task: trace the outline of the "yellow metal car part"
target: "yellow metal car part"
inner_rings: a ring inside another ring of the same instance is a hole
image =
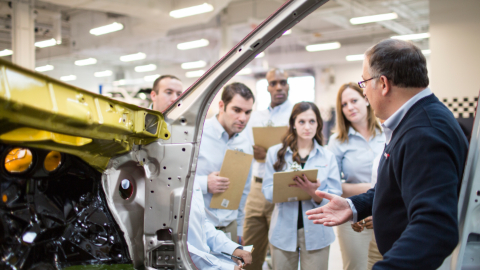
[[[170,135],[161,113],[122,102],[75,87],[41,74],[18,66],[4,60],[0,59],[0,141],[16,145],[48,149],[77,155],[101,172],[105,169],[111,157],[128,152],[134,144],[141,145],[147,144],[159,139],[169,139]]]

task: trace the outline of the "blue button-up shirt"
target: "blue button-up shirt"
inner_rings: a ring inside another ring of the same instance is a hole
[[[307,218],[305,212],[314,208],[322,206],[329,202],[325,199],[318,205],[313,199],[297,202],[290,202],[276,203],[273,212],[269,232],[269,239],[271,244],[280,249],[292,252],[296,250],[297,244],[297,230],[298,204],[302,203],[304,231],[305,235],[306,250],[317,250],[328,246],[336,239],[332,228],[321,225],[315,224]],[[310,153],[303,170],[318,169],[317,179],[321,183],[318,190],[341,196],[342,192],[337,163],[334,154],[320,145],[314,141],[314,147]],[[273,198],[273,173],[275,173],[273,165],[277,160],[277,153],[283,144],[279,144],[272,147],[268,150],[265,169],[265,173],[262,185],[262,191],[266,199],[271,202]],[[285,154],[285,158],[286,164],[293,164],[292,152],[289,147]]]
[[[410,108],[421,99],[428,96],[432,94],[430,88],[426,88],[411,98],[405,103],[393,114],[382,124],[385,133],[386,141],[387,146],[390,141],[393,133],[396,128]],[[353,215],[353,222],[358,222],[357,214],[358,214],[355,207],[350,199],[346,199],[352,209]]]
[[[220,171],[225,154],[228,149],[240,151],[249,154],[253,154],[253,150],[251,145],[245,137],[238,134],[233,135],[230,139],[228,134],[218,120],[216,116],[205,121],[197,165],[195,180],[199,185],[204,195],[204,204],[208,220],[216,226],[228,226],[232,221],[237,220],[237,236],[243,236],[244,209],[248,193],[249,193],[251,180],[251,168],[245,185],[238,210],[219,209],[209,208],[213,194],[208,193],[207,179],[209,174],[213,172]]]
[[[265,127],[270,124],[273,126],[287,126],[289,125],[288,121],[292,111],[294,104],[288,100],[280,105],[273,107],[269,106],[267,110],[256,111],[252,112],[251,118],[247,126],[245,131],[240,134],[242,135],[246,135],[251,145],[255,145],[253,135],[252,127]],[[265,169],[265,163],[254,160],[253,163],[252,172],[253,176],[263,178]]]
[[[192,197],[191,208],[189,218],[188,236],[187,240],[188,248],[192,260],[198,269],[214,270],[225,270],[234,269],[234,262],[229,263],[219,258],[221,256],[221,252],[231,254],[240,246],[232,241],[221,231],[215,229],[215,227],[206,217],[204,206],[203,195],[200,187],[197,182],[195,182]],[[218,255],[215,256],[210,252],[214,252]]]
[[[348,141],[342,142],[337,139],[338,135],[337,132],[330,137],[327,149],[334,153],[338,164],[340,173],[342,173],[346,183],[370,183],[371,181],[373,159],[382,153],[385,146],[385,136],[383,132],[377,131],[376,136],[372,136],[367,143],[364,137],[353,128],[351,126],[348,133]]]

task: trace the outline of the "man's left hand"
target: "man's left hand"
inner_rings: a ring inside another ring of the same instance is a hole
[[[237,248],[233,253],[232,255],[242,258],[244,262],[244,266],[248,265],[252,263],[252,256],[250,252],[240,249]],[[235,258],[232,258],[235,263],[239,264],[239,261],[241,265],[241,261]]]

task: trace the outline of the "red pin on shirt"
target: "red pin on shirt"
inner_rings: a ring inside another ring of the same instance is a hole
[[[384,153],[385,160],[386,159],[388,159],[390,155],[388,153]]]

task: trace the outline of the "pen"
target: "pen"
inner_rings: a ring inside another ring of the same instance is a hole
[[[241,264],[244,264],[244,262],[243,258],[233,255],[229,254],[225,252],[220,252],[225,255],[230,256],[239,260],[243,263]]]

